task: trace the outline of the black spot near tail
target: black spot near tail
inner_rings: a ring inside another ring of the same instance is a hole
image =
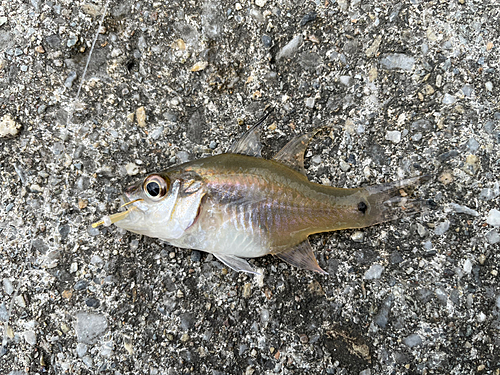
[[[358,203],[358,210],[364,214],[365,214],[366,211],[368,207],[366,203],[362,201]]]

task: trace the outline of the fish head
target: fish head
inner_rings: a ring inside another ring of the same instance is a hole
[[[139,234],[162,239],[167,241],[181,238],[196,220],[201,210],[201,202],[206,190],[201,177],[188,173],[181,174],[175,173],[162,172],[150,174],[142,180],[130,185],[124,189],[122,199],[128,211],[126,215],[115,222],[116,226]]]

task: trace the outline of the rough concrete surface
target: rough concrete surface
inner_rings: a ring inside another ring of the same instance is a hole
[[[35,0],[1,0],[0,15],[0,270],[1,374],[356,374],[500,374],[500,217],[500,75],[500,8],[496,0],[412,0],[238,1],[110,1],[101,30],[97,27],[106,5],[103,1]],[[114,226],[92,229],[90,223],[118,210],[120,189],[140,176],[186,160],[221,153],[271,105],[276,109],[263,130],[264,155],[269,158],[293,136],[325,124],[332,129],[318,135],[307,151],[306,167],[310,180],[339,187],[356,187],[425,174],[433,178],[417,192],[433,202],[431,209],[415,216],[362,230],[321,234],[310,238],[319,262],[329,276],[298,270],[270,256],[250,261],[264,275],[257,277],[228,270],[211,255],[172,247],[160,241],[121,231]],[[77,92],[96,31],[96,45],[78,99]]]

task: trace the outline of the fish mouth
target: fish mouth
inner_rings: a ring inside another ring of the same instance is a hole
[[[119,208],[127,207],[125,211],[123,211],[110,215],[105,216],[99,221],[92,224],[92,228],[96,228],[102,225],[106,226],[110,226],[111,224],[119,222],[129,217],[132,212],[138,212],[136,211],[143,212],[135,206],[131,205],[144,199],[140,198],[130,201],[126,195],[123,195],[122,198],[123,203]]]

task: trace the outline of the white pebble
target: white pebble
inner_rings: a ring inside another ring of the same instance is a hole
[[[497,243],[500,242],[500,234],[495,230],[491,230],[486,234],[486,238],[489,244],[493,244],[492,245]]]
[[[493,89],[493,85],[491,81],[489,81],[485,83],[486,90],[491,92]]]
[[[401,135],[402,135],[400,131],[387,131],[385,139],[394,143],[399,143],[401,140]]]
[[[500,226],[500,211],[499,211],[495,209],[491,209],[486,220],[487,224],[497,227]]]
[[[480,323],[484,322],[485,321],[487,317],[486,316],[483,312],[480,312],[477,317],[477,321]]]
[[[128,175],[133,176],[139,173],[139,167],[134,163],[128,163],[125,165],[125,169]]]
[[[315,102],[315,98],[309,97],[305,99],[305,106],[312,109],[313,107],[314,109]]]
[[[36,334],[35,332],[30,330],[31,331],[25,331],[24,334],[25,341],[29,344],[33,346],[36,345]]]
[[[268,0],[256,0],[255,3],[256,5],[260,7],[264,7],[267,1]]]
[[[461,213],[477,217],[479,214],[477,211],[465,206],[454,203],[450,203],[449,205],[451,209],[452,209],[457,213]]]
[[[467,259],[464,263],[463,268],[466,273],[470,274],[472,270],[472,263],[470,259]]]
[[[5,114],[2,118],[0,122],[0,138],[5,137],[10,137],[14,136],[18,134],[22,126],[18,123],[16,123],[10,114]]]
[[[351,239],[355,242],[363,242],[364,237],[364,233],[361,231],[356,231],[351,235]]]
[[[301,35],[297,35],[286,45],[278,52],[277,56],[277,60],[281,59],[282,58],[286,58],[290,57],[296,52],[302,41],[302,37]]]
[[[10,279],[6,278],[4,278],[3,281],[3,287],[6,294],[10,295],[14,292],[14,288],[12,283]]]
[[[435,235],[440,236],[444,234],[449,228],[450,226],[450,222],[447,220],[437,225],[434,230]]]
[[[379,279],[384,270],[384,268],[382,265],[378,264],[374,264],[365,272],[364,277],[365,280]]]
[[[446,93],[443,98],[442,103],[445,104],[454,104],[456,102],[456,98],[454,96],[447,93]]]

